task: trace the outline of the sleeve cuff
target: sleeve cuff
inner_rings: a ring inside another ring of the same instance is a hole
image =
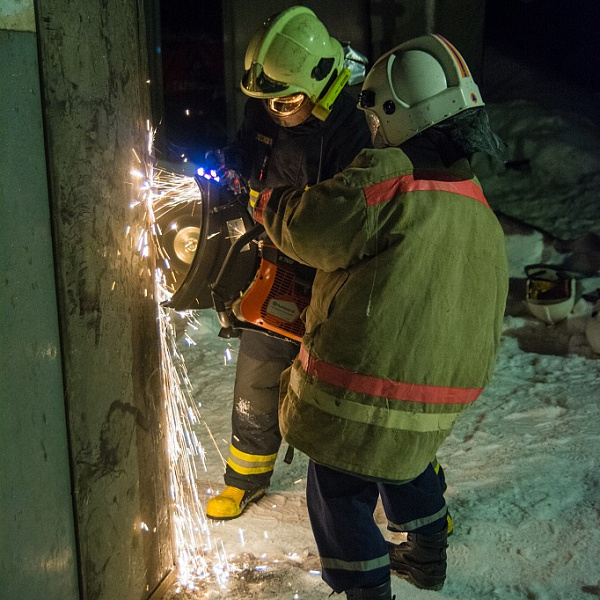
[[[269,189],[262,192],[259,196],[254,207],[253,214],[254,220],[262,225],[264,225],[263,217],[265,208],[271,196],[273,189]]]

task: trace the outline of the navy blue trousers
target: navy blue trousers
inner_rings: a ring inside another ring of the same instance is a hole
[[[435,534],[445,528],[447,511],[439,479],[432,465],[412,481],[402,484],[379,483],[363,479],[358,476],[338,471],[310,461],[308,469],[307,490],[307,504],[312,528],[321,560],[323,580],[337,593],[354,588],[373,587],[386,581],[390,576],[389,559],[387,543],[374,519],[373,514],[380,494],[390,530]]]

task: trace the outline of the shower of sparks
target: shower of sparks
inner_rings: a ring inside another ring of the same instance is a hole
[[[136,166],[131,171],[138,197],[129,206],[145,211],[143,226],[127,227],[126,235],[131,236],[139,254],[149,259],[155,256],[157,264],[154,270],[154,299],[157,303],[162,381],[164,389],[169,465],[169,491],[171,500],[178,568],[179,585],[191,590],[196,589],[199,582],[212,576],[220,586],[224,586],[230,575],[230,567],[222,542],[215,543],[212,539],[197,485],[199,464],[206,470],[204,449],[193,428],[203,422],[199,410],[200,404],[195,402],[184,359],[177,347],[176,328],[188,318],[163,306],[163,302],[170,299],[172,292],[167,283],[170,267],[169,258],[156,241],[161,232],[157,220],[157,214],[180,204],[198,200],[199,190],[192,178],[155,169],[152,157],[154,132],[148,122],[146,156],[142,158],[134,151]],[[143,522],[140,527],[146,531],[148,527]],[[188,335],[185,340],[194,343]]]

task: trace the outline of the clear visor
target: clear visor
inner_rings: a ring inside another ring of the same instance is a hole
[[[288,116],[294,114],[300,109],[307,97],[303,92],[286,96],[267,99],[269,109],[275,114],[279,116]]]
[[[560,271],[549,266],[541,266],[536,268],[526,267],[526,271],[528,276],[527,282],[526,293],[527,300],[537,303],[546,303],[551,304],[567,300],[571,298],[574,292],[573,279],[569,277],[567,273]]]
[[[270,94],[284,91],[289,88],[286,83],[277,81],[270,78],[265,74],[261,65],[257,63],[253,63],[249,69],[244,74],[242,78],[242,87],[248,92],[262,94]]]
[[[369,130],[370,130],[372,143],[374,148],[384,148],[387,144],[385,139],[383,133],[381,126],[380,121],[376,114],[366,109],[365,114]]]
[[[380,126],[380,121],[376,114],[371,111],[366,110],[365,114],[368,126],[371,133],[373,139],[379,130]]]

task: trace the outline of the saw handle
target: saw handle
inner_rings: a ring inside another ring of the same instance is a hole
[[[264,228],[261,224],[257,224],[251,229],[246,232],[235,241],[229,249],[216,279],[210,286],[214,307],[220,322],[221,326],[227,333],[227,337],[235,337],[230,331],[233,327],[228,311],[228,304],[231,305],[232,299],[224,297],[227,290],[227,281],[233,267],[234,263],[242,248],[252,241],[256,239],[264,232]]]

